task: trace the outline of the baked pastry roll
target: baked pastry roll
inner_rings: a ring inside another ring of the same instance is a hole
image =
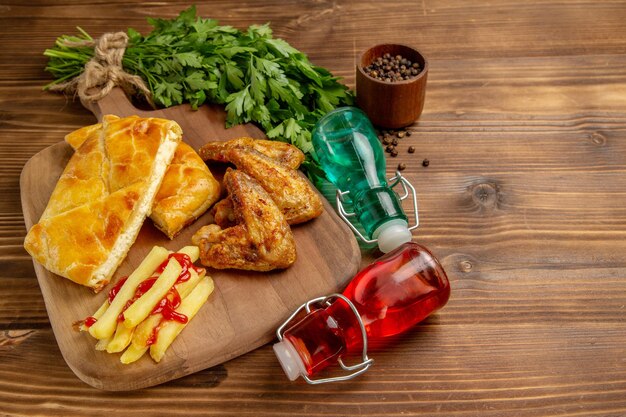
[[[220,186],[218,181],[214,178],[206,164],[188,144],[181,142],[167,170],[161,186],[156,196],[150,216],[156,227],[172,239],[186,226],[194,221],[220,198]],[[102,129],[102,123],[81,128],[67,135],[64,140],[77,151],[89,137],[100,134]],[[104,123],[118,118],[112,115],[106,115],[103,119]]]
[[[185,227],[194,221],[205,212],[219,199],[221,188],[219,182],[214,178],[206,164],[188,144],[181,142],[178,147],[155,199],[150,217],[156,226],[171,239]]]
[[[48,204],[39,222],[31,228],[25,239],[24,246],[34,259],[50,271],[98,291],[107,284],[135,240],[143,223],[151,208],[168,166],[172,159],[183,134],[177,123],[165,119],[129,117],[124,119],[108,118],[103,121],[99,135],[88,131],[83,144],[71,158],[54,189]]]

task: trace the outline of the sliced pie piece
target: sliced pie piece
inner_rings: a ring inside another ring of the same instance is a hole
[[[206,164],[188,144],[181,142],[167,171],[162,184],[156,196],[152,211],[151,218],[156,226],[171,239],[185,227],[194,221],[219,199],[221,191],[220,184],[213,176]]]
[[[109,281],[110,277],[124,257],[145,218],[145,210],[140,209],[140,199],[146,195],[147,182],[138,182],[91,203],[84,204],[65,212],[42,220],[31,228],[25,240],[25,246],[34,259],[52,272],[98,291]]]
[[[181,139],[182,132],[177,123],[165,119],[129,117],[121,119],[104,119],[100,134],[90,133],[82,146],[70,159],[53,192],[47,207],[39,222],[31,228],[25,240],[25,248],[38,262],[51,271],[98,291],[107,283],[135,240],[142,224],[150,210],[167,168]]]
[[[69,144],[76,151],[85,141],[91,137],[96,136],[100,136],[102,128],[102,123],[97,123],[97,124],[86,126],[78,129],[70,133],[65,136],[65,142]],[[103,115],[103,122],[108,123],[119,119],[119,117],[114,115]],[[130,116],[134,118],[138,118],[138,116]]]
[[[186,226],[194,221],[220,198],[220,183],[215,179],[207,166],[193,149],[187,144],[181,141],[167,170],[161,186],[155,199],[150,216],[156,227],[172,239]],[[102,124],[96,124],[76,130],[65,137],[65,141],[73,147],[77,152],[81,152],[81,148],[91,137],[100,135],[102,131]],[[105,123],[120,119],[112,115],[105,115],[103,119]],[[122,171],[122,180],[128,177],[131,172]],[[119,178],[115,180],[114,188],[121,186]]]

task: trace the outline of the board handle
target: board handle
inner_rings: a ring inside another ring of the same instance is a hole
[[[123,89],[119,87],[114,87],[105,97],[96,102],[87,102],[81,101],[84,107],[91,111],[100,122],[104,114],[125,115],[137,115],[143,117],[152,117],[156,116],[153,113],[157,110],[148,111],[142,110],[135,107],[127,96]]]

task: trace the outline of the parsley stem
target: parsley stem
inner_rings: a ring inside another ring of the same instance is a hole
[[[206,101],[225,105],[228,126],[250,122],[257,123],[265,130],[269,138],[292,143],[301,149],[307,156],[305,167],[310,167],[309,173],[322,172],[312,155],[311,130],[318,119],[334,108],[353,103],[352,93],[325,69],[313,65],[304,54],[281,39],[273,38],[269,25],[252,25],[244,32],[229,26],[219,26],[217,20],[198,18],[193,6],[173,19],[149,19],[153,31],[144,36],[132,29],[128,30],[130,42],[126,49],[122,64],[126,72],[138,75],[146,82],[155,103],[164,106],[174,106],[188,101],[194,109]],[[81,74],[85,65],[94,55],[93,48],[84,46],[72,47],[66,45],[66,41],[77,42],[94,39],[85,31],[78,27],[79,36],[60,36],[54,46],[43,52],[50,59],[45,69],[56,79],[43,88],[69,80]]]

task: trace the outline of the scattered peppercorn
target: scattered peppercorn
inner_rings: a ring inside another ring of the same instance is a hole
[[[412,135],[412,133],[409,129],[408,131],[407,129],[406,134],[407,137]]]
[[[391,157],[397,157],[398,153],[398,152],[394,147],[390,152]]]
[[[392,145],[388,145],[385,150],[388,153],[392,153],[390,152],[395,151],[395,147]]]
[[[414,63],[400,55],[391,56],[388,52],[381,57],[378,57],[372,60],[371,64],[370,64],[364,68],[365,73],[378,80],[386,82],[392,82],[410,79],[418,75],[421,71],[420,65],[416,62]]]
[[[399,145],[397,144],[399,143],[397,138],[393,138],[395,139],[392,139],[391,143],[395,146]]]
[[[398,170],[401,171],[405,170],[406,169],[406,165],[405,163],[402,163],[398,164]]]
[[[413,154],[415,151],[416,150],[414,146],[410,146],[408,149],[408,153],[409,153]]]
[[[400,131],[396,133],[396,136],[399,138],[403,138],[405,136],[407,132],[405,131]]]
[[[389,137],[384,137],[382,141],[383,144],[386,145],[390,145],[388,144],[392,143],[389,139]]]
[[[429,161],[428,159],[424,159],[422,163],[423,168],[424,167],[428,167],[429,165]]]

